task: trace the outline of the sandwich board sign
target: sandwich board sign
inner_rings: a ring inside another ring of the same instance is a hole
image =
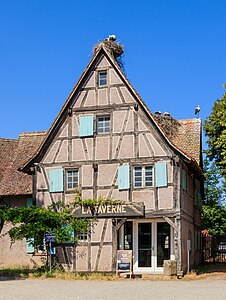
[[[118,250],[117,253],[117,259],[116,274],[118,275],[120,273],[124,272],[128,272],[130,273],[130,277],[131,279],[132,271],[132,250]]]

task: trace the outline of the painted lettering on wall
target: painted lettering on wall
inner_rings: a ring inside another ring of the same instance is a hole
[[[82,215],[93,214],[107,214],[122,213],[126,213],[126,205],[121,204],[113,205],[106,205],[100,204],[102,205],[98,205],[94,206],[94,209],[92,209],[88,206],[86,207],[82,206]]]
[[[137,203],[127,202],[127,203],[105,204],[101,204],[93,206],[95,207],[77,205],[74,209],[73,214],[77,217],[92,217],[105,218],[126,217],[143,217],[144,215],[144,207],[143,203]]]

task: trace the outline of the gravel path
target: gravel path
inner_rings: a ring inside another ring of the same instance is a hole
[[[115,281],[94,281],[66,280],[48,279],[4,280],[0,280],[0,299],[9,300],[37,300],[35,299],[43,300],[47,299],[52,300],[56,299],[59,300],[63,299],[68,300],[72,299],[75,300],[114,300],[122,299],[125,300],[141,299],[156,300],[201,300],[203,299],[208,300],[213,299],[220,300],[226,299],[226,279],[206,278],[208,279],[186,281],[182,280],[168,281],[131,280]]]

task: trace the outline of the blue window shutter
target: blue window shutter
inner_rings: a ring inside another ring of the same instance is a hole
[[[166,187],[167,185],[167,166],[166,162],[159,162],[155,163],[155,173],[156,187]]]
[[[64,182],[63,173],[64,173],[63,169],[52,169],[54,170],[49,170],[49,178],[50,188],[50,192],[62,192],[64,187],[63,182]]]
[[[62,229],[65,229],[65,232],[67,236],[67,240],[64,240],[63,243],[73,243],[74,241],[75,236],[74,235],[74,229],[69,225],[71,224],[66,224],[62,226]]]
[[[182,188],[183,190],[187,190],[187,174],[186,170],[182,169]]]
[[[118,169],[118,186],[119,190],[129,189],[130,187],[130,169],[129,165],[122,165],[124,166],[119,166]]]
[[[26,203],[26,207],[29,207],[33,205],[33,199],[31,198],[27,198]]]
[[[34,253],[34,238],[30,238],[26,239],[26,252],[29,254]]]
[[[80,137],[82,137],[93,136],[94,130],[94,116],[80,116],[79,120],[80,126]]]

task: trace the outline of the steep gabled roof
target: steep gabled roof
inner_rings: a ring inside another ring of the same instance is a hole
[[[30,175],[17,171],[24,164],[32,157],[39,147],[46,133],[47,132],[31,132],[29,133],[20,133],[18,140],[12,140],[0,139],[0,167],[2,171],[0,179],[0,196],[19,195],[25,195],[32,194],[32,179]]]
[[[85,77],[89,71],[92,67],[95,61],[103,54],[107,57],[132,94],[134,95],[138,102],[142,107],[165,140],[170,146],[172,148],[188,162],[191,162],[195,159],[189,155],[186,151],[184,151],[174,143],[164,131],[162,127],[158,123],[154,117],[145,103],[131,84],[121,69],[117,62],[115,58],[105,46],[104,42],[102,42],[99,47],[96,48],[93,56],[80,78],[72,90],[70,94],[56,118],[47,133],[46,136],[41,145],[35,154],[33,158],[32,158],[25,164],[23,166],[22,170],[29,173],[29,165],[36,160],[38,156],[43,155],[45,146],[50,138],[56,127],[59,121],[65,112],[70,106],[72,103],[71,101],[76,92],[79,88]]]

